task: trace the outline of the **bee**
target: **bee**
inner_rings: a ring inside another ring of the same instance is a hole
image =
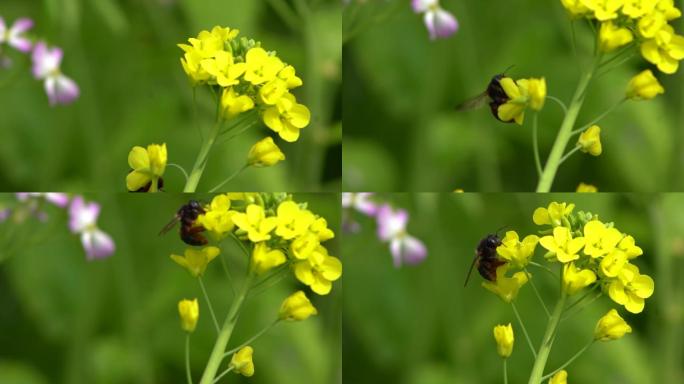
[[[172,220],[161,229],[159,236],[163,235],[169,231],[179,222],[181,223],[180,228],[180,239],[187,244],[197,246],[204,245],[208,242],[206,237],[201,233],[205,231],[204,227],[196,225],[196,221],[199,215],[205,213],[205,211],[200,203],[195,200],[191,200],[187,203],[180,207]]]
[[[496,271],[498,267],[506,263],[506,262],[498,258],[496,250],[502,243],[502,242],[498,234],[489,234],[480,241],[476,249],[476,253],[466,278],[464,285],[464,287],[467,285],[472,271],[476,264],[478,271],[483,278],[489,281],[496,282]]]
[[[480,108],[487,104],[489,104],[491,112],[495,118],[505,123],[511,123],[515,121],[513,119],[506,121],[499,119],[498,112],[499,107],[507,102],[510,99],[499,82],[506,76],[505,73],[508,69],[504,73],[498,74],[492,77],[485,91],[478,95],[463,102],[456,107],[456,111],[466,111]]]

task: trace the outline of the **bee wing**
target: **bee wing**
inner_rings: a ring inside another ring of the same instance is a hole
[[[467,284],[468,282],[474,267],[478,259],[478,255],[476,254],[475,254],[467,275],[464,285],[464,287],[468,285]]]
[[[456,111],[467,111],[480,108],[487,104],[489,101],[489,97],[486,91],[474,97],[467,100],[456,106]]]
[[[173,219],[166,224],[161,230],[158,235],[161,236],[165,234],[171,230],[180,220],[180,218],[177,214]]]

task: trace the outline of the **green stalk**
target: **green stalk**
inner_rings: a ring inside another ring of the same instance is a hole
[[[503,370],[504,380],[504,384],[508,384],[507,364],[507,359],[504,358],[503,361]]]
[[[186,333],[185,352],[185,362],[186,374],[187,384],[192,384],[191,370],[190,367],[189,349],[190,337],[190,333]]]
[[[243,285],[231,306],[228,314],[220,331],[215,343],[201,379],[200,384],[213,384],[217,372],[224,357],[224,353],[229,342],[234,328],[239,316],[240,310],[244,302],[251,285],[254,274],[250,271]]]
[[[241,349],[249,345],[277,325],[281,320],[277,319],[252,337],[238,346],[224,353],[224,357],[227,357],[237,352]]]
[[[562,314],[567,297],[565,292],[561,292],[561,296],[555,307],[550,319],[549,319],[542,342],[540,347],[529,379],[528,384],[541,384],[544,370],[552,345],[554,336]]]
[[[601,56],[596,55],[592,64],[588,71],[584,73],[580,79],[567,113],[564,118],[557,136],[539,180],[537,187],[536,192],[549,192],[552,185],[566,147],[572,136],[573,129],[585,98],[587,88],[597,69],[600,62]]]
[[[192,170],[188,178],[183,191],[185,193],[194,193],[200,180],[207,162],[209,154],[213,145],[215,142],[220,130],[221,120],[218,118],[205,142],[203,142]]]
[[[595,341],[593,339],[579,351],[574,355],[565,363],[555,370],[548,374],[543,377],[542,380],[545,380],[550,378],[554,375],[568,366],[573,362],[581,355],[591,346],[592,346]]]

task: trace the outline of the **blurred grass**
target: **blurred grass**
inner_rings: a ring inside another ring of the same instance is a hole
[[[359,8],[381,15],[382,20],[368,26],[349,38],[343,48],[344,108],[353,112],[344,115],[345,139],[343,158],[343,191],[450,191],[460,188],[470,191],[532,191],[536,185],[531,135],[531,113],[525,126],[499,123],[487,109],[458,113],[453,108],[465,100],[484,91],[491,77],[514,65],[507,73],[514,78],[546,76],[549,94],[568,101],[579,79],[579,67],[572,51],[570,22],[560,2],[544,0],[441,1],[442,6],[456,14],[461,28],[451,39],[430,42],[420,16],[413,14],[408,3],[396,8],[394,2],[368,2]],[[598,158],[578,154],[562,166],[553,187],[557,191],[574,191],[580,182],[594,184],[602,191],[676,191],[684,189],[684,112],[684,76],[681,71],[673,76],[658,75],[667,92],[653,101],[627,103],[601,122],[605,154]],[[612,105],[621,97],[630,77],[650,65],[638,56],[593,83],[578,123],[588,122]],[[549,152],[562,118],[561,108],[549,100],[540,116],[540,149],[543,162]],[[576,26],[579,57],[587,59],[591,52],[591,33],[586,24],[578,22]],[[674,25],[681,35],[684,30],[684,21],[676,20]],[[359,11],[355,17],[363,20],[372,16]],[[352,13],[345,14],[345,26],[352,22]],[[393,8],[398,9],[387,16],[383,10]],[[681,10],[682,1],[675,0]]]
[[[177,303],[180,299],[197,297],[200,302],[200,320],[191,340],[191,365],[195,380],[199,379],[214,342],[215,335],[208,310],[197,282],[168,258],[171,253],[182,253],[185,247],[174,230],[162,238],[156,234],[173,216],[178,207],[187,201],[188,197],[177,194],[154,196],[118,194],[93,194],[86,197],[102,204],[101,218],[98,225],[114,237],[118,249],[110,259],[87,263],[79,239],[68,232],[64,213],[49,206],[50,221],[45,224],[31,222],[14,228],[32,234],[50,224],[49,240],[39,244],[27,245],[0,265],[0,378],[0,383],[15,384],[60,383],[139,383],[143,384],[184,382],[184,335],[178,320]],[[324,384],[341,382],[341,284],[337,283],[329,296],[309,295],[320,314],[303,322],[281,324],[254,343],[256,374],[250,380],[231,375],[221,382],[279,383],[288,384],[303,383]],[[247,300],[229,347],[239,345],[273,320],[283,299],[298,288],[308,290],[290,275],[280,283]],[[233,298],[225,275],[217,260],[208,267],[204,280],[218,317],[223,319]],[[339,235],[340,207],[338,194],[296,194],[296,201],[308,201],[310,209],[326,218],[331,228]],[[223,249],[233,276],[240,277],[245,267],[241,252],[232,242],[226,241]],[[332,255],[338,255],[339,240],[334,239],[326,244]],[[13,199],[13,195],[1,195],[0,205]],[[6,222],[0,226],[0,233],[8,230]],[[197,195],[207,201],[209,196]]]
[[[260,41],[296,68],[306,84],[294,93],[312,109],[312,122],[297,143],[280,145],[289,160],[274,168],[248,170],[232,182],[229,189],[266,191],[283,190],[315,191],[339,189],[341,147],[339,98],[341,82],[341,31],[330,26],[341,23],[340,3],[331,1],[302,1],[305,18],[290,29],[266,0],[250,1],[228,0],[92,0],[4,0],[0,14],[8,22],[22,16],[33,18],[37,24],[32,33],[64,49],[63,72],[77,81],[83,93],[75,105],[50,109],[41,84],[31,77],[28,59],[16,56],[16,79],[0,89],[0,104],[4,106],[0,119],[0,191],[124,191],[128,152],[135,145],[166,142],[169,148],[169,161],[191,168],[200,145],[200,138],[193,120],[192,90],[179,62],[182,53],[176,45],[217,24],[240,29],[242,34]],[[241,166],[251,145],[260,138],[273,133],[262,125],[214,151],[199,189],[207,190]],[[201,89],[198,93],[198,122],[207,131],[213,122],[214,108],[210,92]],[[166,191],[181,191],[184,181],[180,172],[170,167],[165,174]],[[0,83],[11,73],[0,73]]]
[[[410,211],[408,232],[424,241],[428,248],[428,259],[418,266],[394,269],[387,245],[379,242],[375,236],[375,225],[371,220],[355,215],[363,227],[362,233],[344,236],[342,248],[346,271],[344,280],[343,343],[344,380],[356,384],[386,382],[407,384],[501,383],[502,369],[492,336],[493,325],[512,323],[516,334],[516,343],[509,361],[509,383],[527,382],[533,360],[511,308],[479,285],[482,280],[476,272],[465,289],[463,283],[479,240],[503,226],[522,234],[535,233],[536,228],[531,219],[534,209],[555,200],[577,203],[577,209],[598,213],[603,220],[614,222],[619,229],[633,235],[645,254],[635,261],[642,272],[651,275],[655,281],[655,293],[646,303],[646,310],[638,316],[619,311],[633,327],[633,333],[618,341],[597,344],[569,367],[569,382],[638,384],[683,382],[684,372],[681,363],[683,357],[684,299],[684,195],[550,194],[388,194],[379,196]],[[557,368],[590,340],[597,320],[611,308],[617,307],[606,295],[579,314],[562,323],[548,362],[547,371]],[[547,320],[531,288],[524,286],[516,302],[535,345],[541,340]],[[556,301],[557,283],[538,269],[532,269],[533,278],[548,306]]]

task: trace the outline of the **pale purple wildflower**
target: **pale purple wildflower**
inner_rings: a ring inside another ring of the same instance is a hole
[[[62,50],[57,47],[50,48],[43,42],[37,42],[34,48],[32,57],[33,65],[33,74],[36,79],[44,80],[44,87],[51,106],[58,104],[69,104],[79,97],[80,91],[78,85],[71,79],[61,73],[60,67],[63,56]]]
[[[445,38],[450,36],[457,32],[459,25],[455,16],[441,7],[438,0],[412,0],[412,8],[415,13],[423,13],[424,22],[428,30],[430,37],[430,39]]]
[[[368,192],[352,193],[346,192],[342,194],[342,204],[343,208],[352,208],[368,216],[373,216],[377,213],[378,205],[374,202],[370,200],[374,193]]]
[[[67,194],[63,193],[51,192],[46,193],[36,192],[17,192],[16,195],[17,199],[21,201],[25,201],[31,198],[36,198],[43,197],[47,201],[61,208],[66,208],[69,202],[69,198]]]
[[[389,241],[395,267],[400,267],[403,263],[412,264],[416,264],[422,262],[427,256],[427,250],[423,242],[406,232],[409,216],[407,211],[402,209],[393,210],[390,205],[383,205],[378,210],[376,217],[378,225],[378,237],[383,241]]]
[[[31,19],[23,18],[18,19],[13,23],[11,27],[7,28],[4,19],[0,16],[0,44],[7,43],[7,44],[24,53],[30,52],[32,45],[31,40],[24,35],[26,31],[27,31],[33,27],[34,23]]]
[[[69,227],[72,232],[81,235],[81,241],[85,251],[88,260],[104,258],[109,256],[115,251],[115,245],[112,238],[106,233],[98,228],[96,223],[100,212],[100,205],[94,202],[87,204],[81,196],[77,196],[72,201],[69,207]]]

